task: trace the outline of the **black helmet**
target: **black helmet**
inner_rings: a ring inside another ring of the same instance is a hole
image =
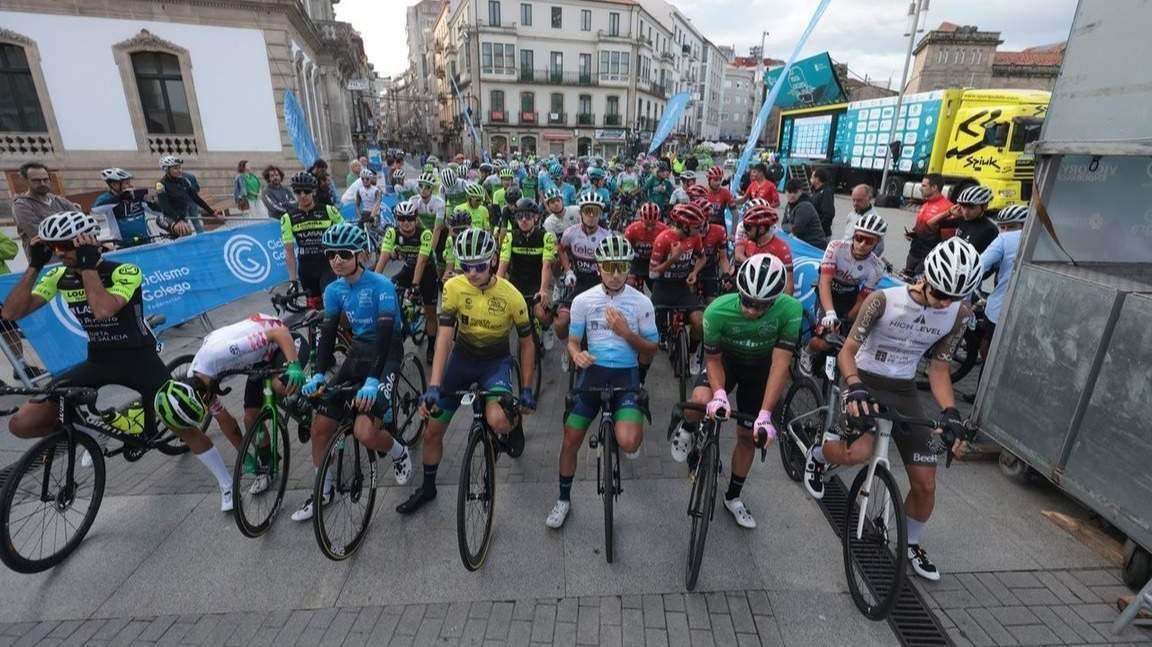
[[[505,191],[505,202],[509,204],[515,204],[521,200],[522,194],[521,190],[517,187],[513,186]]]
[[[310,173],[305,171],[297,173],[291,178],[291,186],[293,190],[298,189],[304,189],[315,190],[317,187],[317,179]]]
[[[527,211],[538,215],[540,211],[536,202],[529,198],[521,198],[515,202],[515,212],[519,213]]]

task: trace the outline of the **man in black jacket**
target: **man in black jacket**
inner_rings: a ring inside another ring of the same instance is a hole
[[[834,188],[830,185],[828,171],[823,168],[816,168],[812,173],[810,180],[813,191],[811,198],[814,207],[819,215],[820,222],[826,239],[832,236],[832,225],[835,215]]]
[[[798,178],[792,178],[785,184],[785,200],[787,204],[782,221],[784,231],[795,237],[821,249],[826,247],[828,240],[824,232],[820,217],[815,207],[803,193],[803,181]]]

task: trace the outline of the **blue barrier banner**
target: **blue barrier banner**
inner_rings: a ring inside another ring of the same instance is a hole
[[[295,152],[298,159],[303,167],[310,168],[319,155],[305,114],[299,102],[291,90],[285,90],[283,99],[285,124]]]
[[[748,138],[740,156],[736,171],[731,181],[731,186],[739,187],[743,176],[747,170],[751,156],[761,133],[784,85],[783,83],[776,83],[772,87],[753,123]],[[798,41],[785,66],[781,68],[780,75],[786,78],[797,57],[825,11],[831,0],[822,0],[816,8],[808,25]]]
[[[794,296],[802,302],[805,311],[812,312],[817,301],[817,290],[819,279],[820,264],[825,251],[779,230],[776,234],[789,244],[793,256],[794,278]],[[902,284],[891,277],[885,276],[878,285],[878,290]]]
[[[157,332],[190,320],[208,311],[287,280],[284,248],[280,238],[279,222],[271,221],[206,233],[164,244],[157,244],[106,254],[107,259],[139,265],[143,276],[142,291],[145,315],[163,315],[166,321],[156,328]],[[20,321],[22,331],[50,372],[56,375],[86,358],[87,335],[59,297]],[[20,273],[0,277],[0,295],[6,296],[20,279]]]
[[[667,103],[661,120],[658,125],[648,149],[648,154],[651,154],[660,147],[664,141],[672,131],[679,120],[691,97],[690,92],[681,92],[670,98]]]

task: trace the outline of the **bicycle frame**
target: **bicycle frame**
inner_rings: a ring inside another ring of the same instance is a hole
[[[887,419],[875,418],[876,428],[872,457],[869,462],[867,476],[861,488],[860,495],[865,505],[868,501],[877,468],[881,463],[887,470],[891,466],[887,457],[891,442],[893,423]],[[883,505],[883,518],[888,528],[892,513],[892,505],[888,493]],[[863,536],[863,529],[866,515],[860,513],[857,518],[855,537],[859,541]]]

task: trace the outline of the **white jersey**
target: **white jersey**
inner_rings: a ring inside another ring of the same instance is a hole
[[[267,336],[268,331],[284,325],[279,318],[263,314],[254,314],[246,319],[213,331],[205,339],[193,359],[187,376],[192,377],[194,372],[213,378],[225,371],[250,367],[260,362],[270,359],[278,347]]]
[[[549,213],[543,224],[544,229],[555,235],[558,241],[561,239],[564,233],[569,227],[580,224],[580,214],[579,207],[575,206],[568,206],[558,215]]]
[[[567,228],[559,242],[562,252],[569,254],[572,268],[578,277],[582,277],[586,280],[599,280],[599,272],[595,258],[595,253],[598,246],[610,233],[607,229],[600,227],[590,234],[585,232],[581,223]]]
[[[428,200],[424,200],[422,196],[416,195],[408,201],[416,206],[417,215],[421,217],[421,222],[426,226],[435,226],[443,223],[445,212],[445,200],[440,196],[433,193]]]
[[[375,185],[369,186],[365,186],[362,180],[357,180],[346,190],[341,199],[341,204],[356,204],[357,208],[360,213],[367,213],[371,212],[384,196],[384,190],[380,187]]]
[[[919,360],[930,348],[934,359],[949,360],[966,327],[969,311],[959,302],[953,302],[948,307],[940,309],[920,305],[912,297],[907,286],[899,286],[874,292],[862,305],[860,314],[854,324],[850,335],[862,345],[854,357],[860,370],[891,379],[914,380]]]
[[[571,306],[570,334],[578,338],[586,336],[588,352],[594,356],[596,365],[611,368],[632,368],[638,366],[638,356],[636,350],[624,339],[613,332],[606,322],[606,312],[609,307],[622,314],[630,330],[651,342],[657,342],[659,338],[652,302],[647,296],[628,285],[616,296],[608,295],[601,284],[576,295]]]
[[[852,252],[852,241],[834,240],[829,242],[820,265],[820,273],[832,276],[831,290],[834,294],[859,293],[866,293],[874,290],[885,273],[884,263],[874,254],[870,253],[868,257],[862,260],[855,257]]]

